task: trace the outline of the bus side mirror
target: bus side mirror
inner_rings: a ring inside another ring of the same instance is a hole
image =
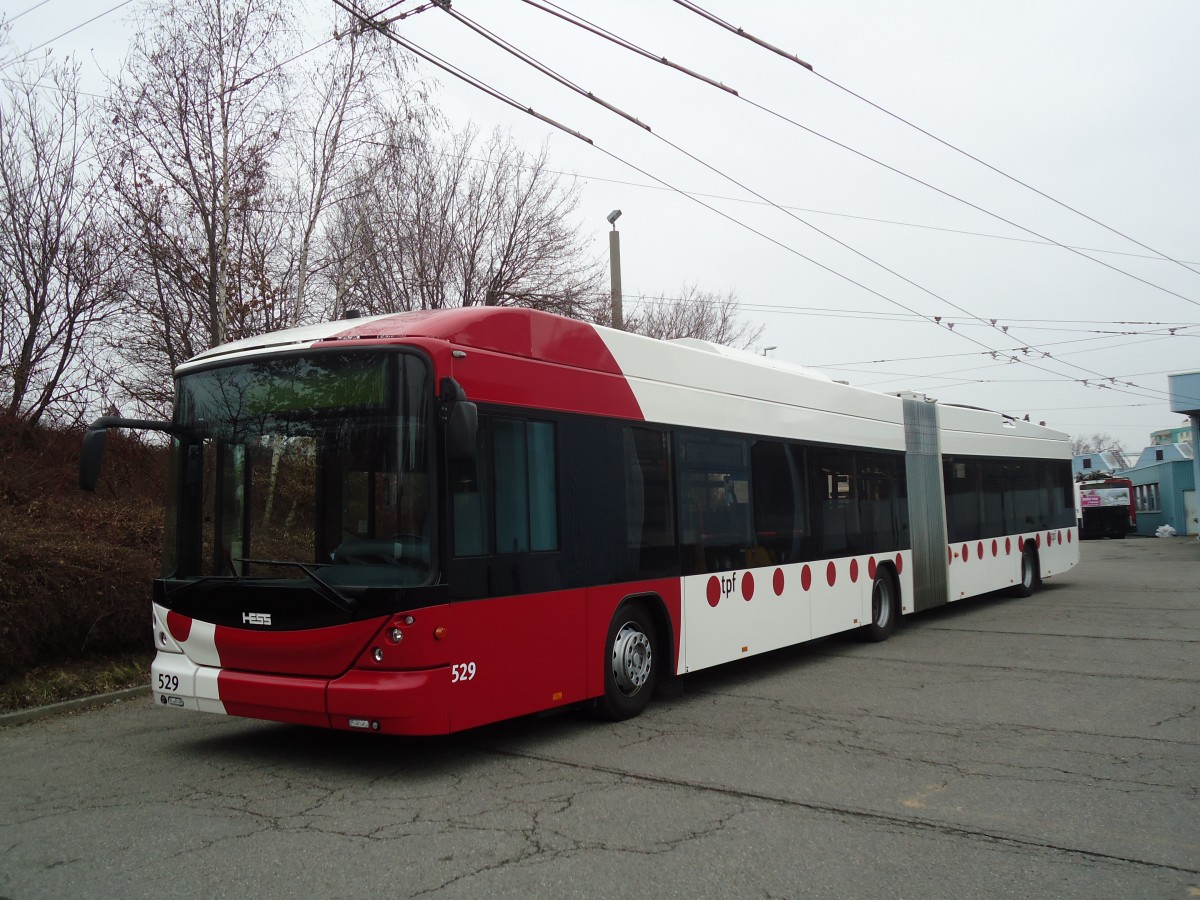
[[[477,457],[478,412],[476,404],[467,400],[467,395],[459,383],[451,377],[444,377],[440,385],[441,417],[445,427],[445,444],[447,456],[452,461],[470,462]]]
[[[98,429],[89,428],[84,437],[80,461],[79,482],[81,489],[90,492],[94,492],[101,470],[107,436],[107,427]]]
[[[463,400],[458,400],[452,404],[446,426],[446,441],[447,455],[451,460],[468,462],[476,459],[477,449],[478,411],[475,403]]]
[[[140,430],[156,430],[171,434],[175,429],[171,422],[139,419],[128,419],[117,416],[102,416],[94,421],[89,427],[84,437],[80,463],[80,476],[79,481],[81,489],[92,492],[97,484],[102,464],[108,429],[113,427]]]

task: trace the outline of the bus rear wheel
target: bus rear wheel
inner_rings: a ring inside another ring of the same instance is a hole
[[[598,710],[606,719],[617,720],[628,719],[641,713],[648,703],[653,693],[660,663],[656,653],[657,637],[652,619],[642,606],[630,603],[618,610],[611,623],[606,643],[605,674],[605,692],[598,704]]]
[[[871,623],[861,629],[860,633],[864,639],[874,642],[885,641],[894,632],[898,616],[898,592],[890,574],[886,569],[880,567],[873,581],[871,595]]]
[[[1030,597],[1037,586],[1039,579],[1039,570],[1037,557],[1035,552],[1027,549],[1022,553],[1021,564],[1021,581],[1012,589],[1015,596],[1023,598]]]

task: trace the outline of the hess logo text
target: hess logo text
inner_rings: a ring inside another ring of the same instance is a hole
[[[271,625],[272,621],[271,614],[267,613],[251,612],[243,612],[242,619],[243,624],[258,625]]]

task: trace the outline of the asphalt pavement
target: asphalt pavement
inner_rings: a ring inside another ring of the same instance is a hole
[[[534,717],[435,740],[340,733],[159,709],[144,694],[105,706],[40,717],[0,729],[0,900],[76,897],[869,897],[1197,897],[1200,889],[1200,542],[1177,538],[1086,542],[1081,566],[1024,600],[992,595],[913,617],[885,644],[834,638],[685,677],[679,694],[659,699],[638,720],[602,724],[579,714]]]

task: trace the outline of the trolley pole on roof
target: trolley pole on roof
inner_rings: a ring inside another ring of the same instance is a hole
[[[616,228],[615,222],[622,214],[621,209],[614,209],[606,218],[612,227],[609,240],[611,292],[612,328],[623,330],[623,319],[619,233]]]

